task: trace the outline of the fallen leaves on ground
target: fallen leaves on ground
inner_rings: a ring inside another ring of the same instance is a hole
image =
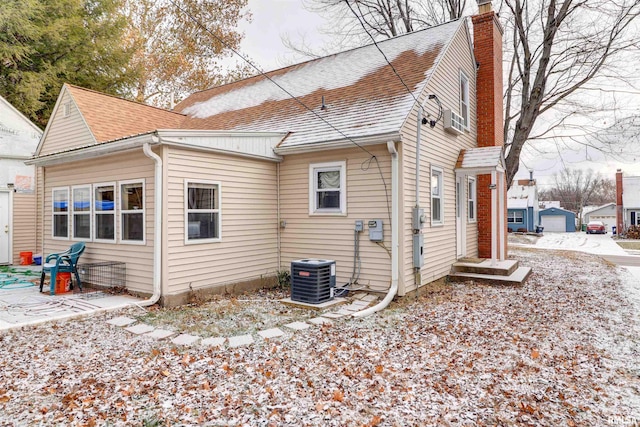
[[[59,323],[57,330],[48,325],[9,331],[0,336],[0,425],[105,425],[124,426],[157,425],[342,426],[392,426],[427,425],[450,426],[516,425],[555,426],[611,425],[613,421],[632,420],[640,414],[639,325],[636,311],[625,295],[619,276],[624,273],[594,256],[535,250],[512,250],[522,263],[533,267],[535,272],[523,287],[486,286],[472,283],[454,283],[416,298],[407,297],[375,316],[336,322],[331,326],[317,327],[241,348],[175,347],[172,343],[134,335],[104,322],[120,312]]]

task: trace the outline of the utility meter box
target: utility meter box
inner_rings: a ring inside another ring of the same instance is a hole
[[[378,219],[368,221],[369,237],[370,240],[376,242],[384,242],[383,229],[383,220],[379,219]]]
[[[423,225],[425,221],[424,210],[425,209],[419,208],[413,208],[412,222],[412,226],[414,230],[419,230],[423,228]]]
[[[413,234],[413,264],[415,268],[422,268],[424,261],[424,238],[422,233]]]

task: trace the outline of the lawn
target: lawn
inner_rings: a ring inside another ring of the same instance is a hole
[[[0,338],[0,425],[57,425],[356,426],[634,426],[640,414],[640,322],[637,309],[626,295],[637,291],[638,284],[623,270],[612,266],[593,255],[534,249],[512,249],[510,253],[535,270],[525,286],[501,287],[471,283],[452,283],[416,297],[404,297],[379,314],[362,319],[349,319],[296,332],[274,340],[257,339],[255,344],[239,348],[185,347],[132,334],[105,321],[118,315],[154,317],[137,309],[5,332]],[[162,319],[179,331],[207,321],[201,305]],[[211,324],[245,316],[225,303],[209,309],[222,316]],[[277,319],[279,313],[271,312],[269,319]]]

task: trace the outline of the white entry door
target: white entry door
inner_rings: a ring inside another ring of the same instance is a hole
[[[0,193],[0,264],[9,264],[10,262],[10,193],[5,191]]]
[[[464,214],[465,201],[465,187],[463,184],[464,181],[461,175],[456,174],[456,250],[457,258],[461,258],[465,256],[464,239],[465,229],[464,224],[465,212]]]

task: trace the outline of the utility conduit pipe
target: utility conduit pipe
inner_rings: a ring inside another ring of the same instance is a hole
[[[399,270],[398,261],[399,239],[399,203],[398,198],[399,184],[398,163],[399,165],[398,153],[395,147],[395,143],[390,140],[387,144],[387,149],[391,155],[392,177],[392,187],[391,196],[392,200],[391,227],[392,244],[391,253],[391,285],[384,299],[376,305],[352,314],[352,316],[357,318],[367,316],[386,308],[396,295],[398,290]]]

